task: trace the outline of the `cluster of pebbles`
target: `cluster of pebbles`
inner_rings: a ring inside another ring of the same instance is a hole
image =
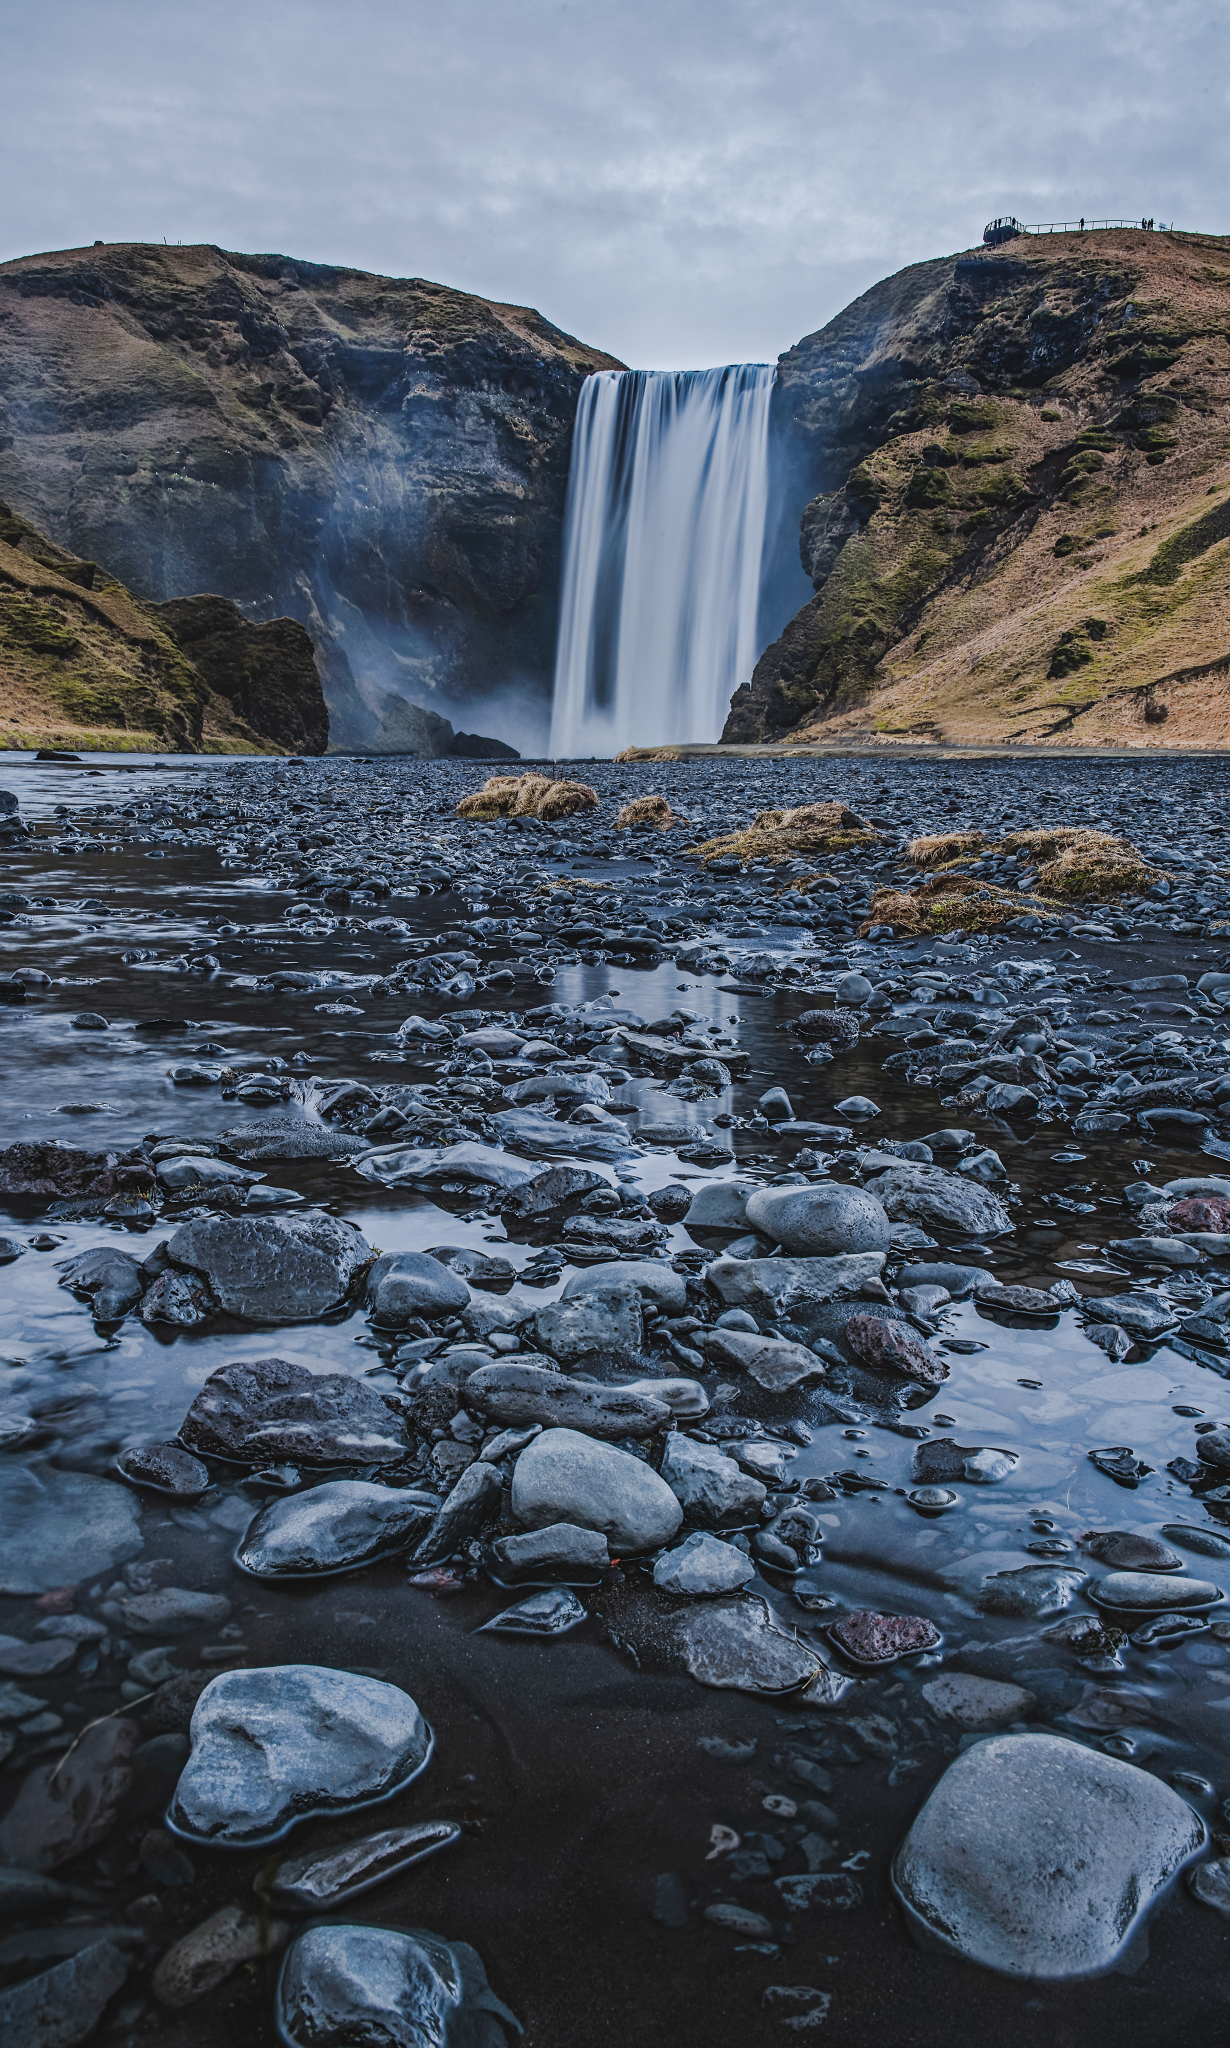
[[[0,1407],[6,1552],[0,1576],[27,1633],[0,1636],[0,1740],[16,1790],[0,1825],[0,1893],[21,1925],[0,2017],[22,2043],[84,2040],[107,2014],[146,2031],[269,1957],[273,2022],[283,2042],[504,2043],[519,2027],[466,1943],[338,1914],[463,1837],[449,1816],[384,1827],[357,1816],[331,1845],[283,1855],[284,1836],[401,1796],[449,1745],[406,1687],[355,1669],[259,1656],[259,1631],[231,1621],[237,1602],[366,1572],[400,1573],[414,1671],[413,1601],[482,1602],[482,1634],[550,1642],[589,1625],[639,1672],[784,1708],[783,1779],[738,1826],[717,1822],[705,1879],[657,1878],[658,1927],[703,1924],[773,1971],[800,1915],[863,1908],[874,1873],[838,1851],[831,1764],[890,1759],[890,1787],[932,1766],[892,1865],[879,1873],[917,1937],[1008,1977],[1078,1979],[1114,1968],[1179,1870],[1204,1904],[1230,1912],[1229,1817],[1211,1780],[1146,1767],[1138,1676],[1171,1647],[1230,1641],[1219,1612],[1230,1551],[1230,1426],[1184,1404],[1193,1432],[1162,1475],[1134,1443],[1082,1448],[1108,1504],[1148,1499],[1151,1528],[1067,1530],[1036,1504],[1023,1560],[969,1534],[927,1582],[941,1600],[852,1599],[825,1559],[842,1512],[894,1500],[938,1541],[970,1505],[1033,1483],[1021,1444],[959,1439],[945,1411],[995,1338],[1071,1330],[1093,1370],[1167,1354],[1230,1378],[1230,866],[1220,867],[1225,793],[1212,770],[1173,766],[1180,802],[1152,797],[1137,766],[714,764],[586,765],[600,808],[568,820],[456,818],[463,766],[333,762],[210,767],[115,803],[73,802],[7,836],[23,882],[0,897],[11,967],[0,988],[12,1025],[161,1067],[159,1126],[105,1147],[61,1142],[43,1120],[0,1153],[7,1279],[46,1245],[57,1283],[105,1344],[209,1344],[211,1365],[170,1430],[103,1435],[84,1406],[23,1365]],[[1070,821],[1123,830],[1167,877],[1139,898],[938,941],[857,930],[876,891],[906,886],[911,835],[1032,823],[1052,803]],[[260,888],[270,913],[249,924],[216,915],[168,956],[145,874],[146,937],[108,959],[105,930],[135,860]],[[687,847],[744,828],[761,808],[839,793],[878,834],[829,862],[702,863]],[[166,1942],[160,1896],[196,1858],[262,1849],[258,1888]],[[152,1512],[225,1529],[234,1556],[229,1592],[175,1583],[142,1553]],[[109,1841],[142,1774],[165,1783],[165,1819],[136,1833],[140,1894],[121,1915],[100,1897],[90,1854]],[[978,1665],[944,1610],[1083,1680],[1075,1711]],[[1077,1168],[1095,1147],[1120,1170],[1099,1258],[1054,1271],[1055,1232],[1100,1206]],[[85,922],[94,1008],[77,1009],[81,980],[35,964],[67,916]],[[762,2010],[794,2030],[824,2022],[832,1995],[820,1985],[769,1982]],[[304,1363],[303,1331],[364,1330],[361,1370]],[[651,772],[675,823],[618,832],[613,819]],[[228,1014],[310,1041],[287,1053],[236,1054]],[[51,1682],[113,1690],[81,1729],[37,1691]],[[415,1247],[388,1251],[360,1226],[367,1203],[414,1219]],[[1020,1161],[1047,1130],[1065,1174],[1039,1198]],[[863,1438],[900,1445],[900,1486],[873,1471]],[[712,1737],[709,1757],[745,1767],[755,1753]],[[908,1691],[923,1738],[882,1708]],[[775,1020],[767,1072],[756,1006]]]

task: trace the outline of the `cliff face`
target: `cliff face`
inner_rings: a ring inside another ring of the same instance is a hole
[[[329,724],[310,638],[295,621],[283,619],[253,626],[227,599],[200,597],[161,607],[145,603],[91,560],[75,557],[0,503],[0,747],[12,749],[65,746],[107,750],[324,753]]]
[[[1001,249],[914,266],[878,286],[780,360],[778,422],[810,468],[816,492],[802,517],[800,555],[818,594],[792,621],[733,700],[724,740],[1056,741],[1225,745],[1230,741],[1230,241],[1127,231],[1021,240]]]
[[[529,712],[549,698],[571,425],[580,384],[591,370],[618,365],[560,333],[530,309],[497,305],[433,284],[214,249],[124,245],[25,258],[0,267],[0,492],[65,548],[103,561],[146,599],[164,602],[207,589],[234,600],[251,619],[295,618],[313,635],[335,728],[354,746],[381,740],[370,696],[392,693],[469,724],[487,724],[489,709],[504,693],[518,693]]]

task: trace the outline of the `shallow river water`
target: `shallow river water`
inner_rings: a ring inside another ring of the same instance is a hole
[[[1230,1922],[1177,1880],[1116,1971],[1084,1983],[1017,1982],[914,1943],[889,1882],[892,1856],[953,1757],[986,1733],[930,1711],[921,1690],[946,1671],[1012,1682],[1033,1696],[1018,1722],[1130,1761],[1182,1791],[1224,1856],[1230,1831],[1230,1633],[1215,1605],[1183,1634],[1120,1644],[1117,1662],[1098,1670],[1046,1631],[1099,1611],[1082,1589],[1040,1616],[995,1612],[982,1591],[987,1576],[1052,1563],[1101,1576],[1080,1538],[1093,1529],[1208,1532],[1182,1555],[1186,1572],[1230,1592],[1230,1505],[1204,1504],[1168,1464],[1196,1458],[1197,1422],[1230,1428],[1230,1352],[1213,1331],[1194,1344],[1178,1325],[1230,1284],[1230,1259],[1140,1272],[1107,1248],[1138,1233],[1123,1188],[1230,1172],[1184,1127],[1075,1132],[1071,1121],[1015,1121],[940,1107],[940,1094],[882,1069],[902,1041],[879,1028],[831,1063],[808,1063],[791,1028],[810,1000],[797,984],[739,978],[740,953],[811,945],[831,978],[847,964],[934,960],[934,946],[831,945],[787,928],[725,943],[726,968],[563,959],[550,982],[457,999],[379,993],[407,942],[472,922],[473,892],[446,887],[287,921],[296,896],[249,857],[161,838],[98,840],[96,806],[188,801],[195,786],[233,787],[256,768],[131,760],[92,769],[22,762],[5,771],[37,836],[6,854],[3,887],[30,900],[0,932],[1,971],[50,977],[0,1010],[4,1146],[50,1141],[122,1153],[153,1137],[210,1140],[272,1110],[217,1087],[175,1085],[167,1070],[190,1061],[290,1082],[276,1114],[314,1117],[310,1082],[430,1083],[440,1047],[394,1037],[406,1014],[584,1004],[606,995],[652,1022],[685,1005],[750,1061],[727,1090],[701,1101],[673,1100],[643,1071],[613,1082],[610,1106],[630,1127],[684,1120],[734,1152],[710,1168],[659,1145],[595,1170],[636,1191],[787,1173],[807,1138],[779,1139],[755,1107],[768,1087],[786,1086],[796,1120],[833,1124],[837,1101],[867,1096],[880,1113],[827,1159],[834,1180],[857,1179],[861,1149],[965,1125],[1004,1160],[1014,1230],[980,1245],[956,1236],[907,1257],[973,1261],[1003,1285],[1071,1283],[1072,1301],[1033,1321],[956,1300],[931,1319],[950,1377],[908,1411],[917,1436],[864,1419],[818,1422],[810,1397],[779,1401],[769,1419],[803,1419],[783,1489],[811,1496],[820,1554],[799,1577],[765,1567],[754,1584],[779,1617],[855,1683],[831,1708],[706,1686],[620,1648],[604,1595],[581,1627],[555,1640],[475,1633],[516,1596],[476,1572],[457,1591],[410,1585],[403,1558],[312,1583],[268,1584],[239,1573],[232,1551],[264,1494],[218,1464],[205,1497],[182,1506],[139,1492],[141,1550],[126,1558],[129,1588],[170,1585],[226,1595],[230,1623],[166,1638],[179,1669],[314,1663],[387,1678],[411,1693],[436,1734],[431,1766],[372,1823],[456,1820],[460,1841],[368,1895],[354,1917],[471,1942],[531,2048],[613,2048],[812,2039],[1039,2048],[1158,2047],[1223,2030],[1230,2014]],[[393,1388],[393,1343],[355,1302],[318,1320],[268,1327],[216,1315],[196,1328],[93,1321],[88,1304],[60,1283],[63,1261],[102,1243],[146,1257],[183,1211],[135,1221],[47,1213],[47,1199],[8,1197],[3,1229],[20,1251],[0,1268],[0,1398],[6,1543],[64,1472],[111,1478],[124,1448],[174,1438],[193,1399],[220,1364],[275,1356]],[[170,2010],[151,1997],[148,1973],[162,1950],[227,1904],[254,1911],[271,1852],[190,1848],[185,1882],[160,1882],[141,1853],[174,1788],[165,1748],[138,1761],[111,1831],[54,1873],[80,1895],[0,1932],[0,1989],[69,1954],[48,1928],[127,1929],[130,1979],[108,2007],[97,2038],[178,2048],[272,2041],[277,1957],[248,1959],[198,2001]],[[538,1258],[489,1207],[366,1180],[344,1159],[265,1162],[269,1182],[356,1226],[381,1253],[469,1246],[523,1268]],[[127,1663],[162,1637],[129,1641],[116,1624],[59,1673],[14,1681],[35,1698],[0,1770],[0,1809],[97,1716],[142,1709]],[[1071,940],[1105,988],[1132,976],[1205,971],[1219,948],[1143,931]],[[824,1634],[836,1613],[868,1609],[930,1619],[939,1645],[877,1670],[846,1664]],[[1174,1310],[1173,1330],[1116,1358],[1092,1344],[1075,1303],[1134,1285]],[[942,1513],[912,1503],[920,1444],[940,1439],[1010,1451],[1018,1461],[992,1486],[953,1481]],[[4,1597],[0,1634],[30,1640],[50,1612],[100,1616],[124,1563],[82,1561],[71,1598]],[[805,1869],[817,1834],[823,1870],[858,1878],[849,1910],[788,1910],[773,1880]],[[1025,990],[1053,971],[1058,947],[1017,938],[940,955],[956,978],[1005,956],[1030,964]],[[674,1223],[665,1248],[695,1280],[723,1242]],[[476,1298],[530,1314],[560,1296],[573,1264],[555,1279]],[[722,1899],[764,1916],[771,1932],[751,1939],[702,1917]],[[339,1817],[298,1828],[295,1852],[350,1840],[359,1824]],[[729,1374],[704,1368],[713,1413],[747,1414]],[[1088,1455],[1120,1446],[1150,1469],[1122,1485]],[[651,865],[632,845],[592,867],[605,886]],[[565,858],[535,850],[543,873],[587,879],[583,833]],[[711,1850],[715,1826],[733,1830],[753,1857],[744,1877]],[[323,989],[260,987],[271,969],[333,973]],[[1230,1045],[1230,1016],[1211,1009],[1196,1020],[1210,1046]],[[83,834],[54,837],[57,804]],[[369,929],[391,911],[402,932]]]

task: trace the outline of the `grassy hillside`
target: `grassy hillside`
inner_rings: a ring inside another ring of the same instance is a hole
[[[732,708],[727,740],[918,741],[1230,746],[1230,240],[1119,232],[1022,240],[996,252],[917,267],[911,288],[875,319],[875,292],[783,362],[802,425],[828,430],[829,389],[841,390],[847,453],[858,456],[843,483],[818,495],[803,517],[802,552],[818,593],[767,652]],[[867,310],[853,360],[849,314]]]
[[[94,562],[73,557],[0,503],[0,747],[7,750],[59,746],[91,750],[162,750],[215,753],[322,751],[328,735],[323,700],[307,634],[288,620],[254,628],[224,599],[187,601],[225,612],[223,645],[231,657],[234,682],[217,656],[217,629],[208,660],[198,666],[182,648],[160,607],[143,603]],[[261,677],[276,667],[278,689],[260,693]],[[284,645],[287,631],[298,638],[292,651]],[[264,729],[243,715],[245,704]]]

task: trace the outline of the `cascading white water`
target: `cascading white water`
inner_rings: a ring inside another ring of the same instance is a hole
[[[562,602],[556,661],[550,747],[556,757],[608,756],[627,746],[718,740],[733,692],[753,671],[768,490],[768,431],[773,365],[740,365],[695,372],[600,372],[585,380],[575,423],[565,520]]]

